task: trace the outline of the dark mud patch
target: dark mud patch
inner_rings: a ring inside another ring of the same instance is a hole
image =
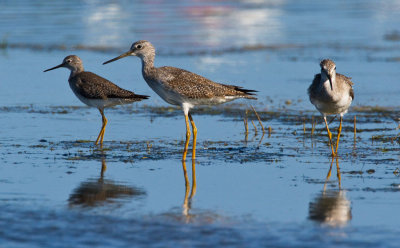
[[[378,192],[391,193],[395,193],[400,192],[400,184],[396,183],[393,183],[385,187],[366,187],[359,189],[349,189],[349,191],[360,191],[376,193]]]
[[[395,30],[393,31],[392,31],[384,35],[384,40],[395,42],[396,42],[400,41],[400,31],[396,30]]]
[[[141,161],[150,160],[155,161],[168,159],[177,160],[181,160],[183,152],[184,141],[146,140],[128,142],[110,141],[104,142],[103,148],[96,146],[91,142],[78,140],[76,141],[66,141],[41,143],[37,145],[33,145],[26,147],[20,145],[17,153],[24,154],[29,154],[39,156],[47,154],[54,160],[61,159],[71,161],[100,160],[105,159],[110,162],[136,163]],[[205,141],[197,143],[196,156],[197,158],[196,163],[207,165],[213,164],[213,161],[223,161],[227,163],[266,162],[270,163],[280,161],[281,157],[289,155],[284,153],[278,153],[273,150],[261,149],[256,145],[245,146],[243,142],[235,142],[219,141],[213,142]],[[189,146],[188,157],[191,158],[191,146]]]

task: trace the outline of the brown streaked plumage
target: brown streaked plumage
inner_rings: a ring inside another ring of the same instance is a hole
[[[184,112],[186,125],[186,142],[182,160],[184,161],[186,157],[190,135],[190,130],[189,119],[191,123],[193,134],[193,142],[192,163],[195,159],[195,150],[197,133],[197,129],[190,113],[190,109],[197,105],[215,105],[230,101],[239,98],[256,99],[254,96],[254,90],[248,90],[237,86],[221,84],[217,83],[194,73],[178,68],[166,66],[162,67],[154,67],[155,48],[149,41],[141,40],[132,44],[129,51],[102,64],[106,64],[117,60],[127,56],[136,56],[140,58],[142,62],[142,75],[149,86],[163,99],[167,102],[173,105],[181,106]]]
[[[100,99],[104,100],[111,99],[119,99],[124,102],[128,103],[137,101],[141,99],[146,99],[147,96],[144,98],[130,91],[121,88],[110,81],[95,74],[91,72],[82,71],[69,78],[69,82],[74,92],[75,93],[88,99]],[[106,100],[103,104],[108,107]]]
[[[151,81],[149,84],[153,82],[158,82],[162,83],[164,88],[186,98],[186,100],[195,99],[199,100],[202,99],[211,101],[210,104],[214,103],[212,99],[217,98],[227,98],[225,97],[256,99],[253,95],[254,90],[250,90],[244,89],[238,86],[221,84],[212,81],[199,75],[179,68],[165,66],[158,68],[147,68],[143,75],[146,81]],[[180,105],[180,103],[170,103],[176,105]],[[208,104],[205,100],[204,104]]]
[[[70,69],[71,71],[68,81],[72,90],[79,99],[84,103],[89,106],[98,108],[102,116],[102,128],[95,143],[97,145],[100,140],[100,146],[102,146],[107,120],[104,114],[104,108],[111,107],[117,105],[127,104],[149,98],[148,96],[138,95],[130,91],[121,88],[110,81],[95,74],[90,72],[84,71],[83,63],[79,57],[75,55],[70,55],[64,58],[63,62],[59,65],[44,71],[45,72],[63,67]]]
[[[316,74],[312,83],[308,89],[308,92],[311,102],[323,116],[325,122],[332,151],[332,156],[336,156],[342,127],[343,116],[348,110],[354,98],[353,84],[350,78],[336,72],[336,65],[331,59],[325,59],[320,62],[321,72],[320,74]],[[340,114],[340,122],[337,141],[336,144],[336,151],[334,151],[332,140],[332,135],[329,129],[326,117],[328,115],[336,115]]]
[[[106,64],[127,56],[138,56],[142,61],[142,73],[145,80],[152,89],[162,98],[170,104],[182,106],[187,116],[189,109],[197,105],[210,105],[219,104],[239,98],[256,99],[253,95],[257,91],[244,89],[238,86],[221,84],[212,81],[194,73],[178,68],[166,66],[162,67],[154,67],[155,49],[151,43],[145,40],[141,40],[134,43],[129,51],[119,56],[104,63]],[[190,106],[184,108],[185,104]]]

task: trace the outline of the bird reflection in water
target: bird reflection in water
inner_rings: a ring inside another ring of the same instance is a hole
[[[186,222],[190,222],[191,216],[189,212],[191,208],[192,203],[192,199],[194,196],[196,192],[196,188],[197,186],[196,182],[195,161],[196,138],[196,136],[195,135],[193,140],[192,159],[192,187],[190,187],[190,183],[186,167],[186,157],[188,149],[189,141],[188,137],[186,138],[185,147],[183,153],[182,162],[182,166],[184,175],[185,185],[185,193],[182,213],[185,218]]]
[[[175,220],[183,223],[210,224],[218,221],[222,222],[227,221],[227,218],[211,210],[197,209],[199,208],[192,209],[192,202],[193,198],[196,193],[196,184],[195,163],[195,159],[192,159],[192,187],[190,184],[189,177],[186,168],[186,161],[182,159],[182,164],[183,168],[185,183],[185,190],[184,199],[182,207],[182,211],[178,213],[174,211],[170,212],[165,216],[171,217]]]
[[[345,190],[341,189],[341,179],[338,159],[337,157],[332,159],[329,171],[327,175],[322,193],[320,194],[311,201],[309,205],[309,219],[334,227],[342,227],[346,225],[352,218],[351,211],[351,202],[347,199]],[[336,159],[337,174],[338,182],[338,189],[328,189],[327,184],[331,175],[333,164]]]
[[[80,184],[73,192],[70,196],[68,200],[70,207],[76,206],[89,207],[93,207],[102,206],[108,203],[113,203],[117,202],[117,200],[135,197],[144,196],[146,193],[142,190],[138,188],[124,185],[119,183],[112,180],[104,179],[104,174],[106,170],[106,161],[103,155],[101,162],[101,170],[99,178],[92,178],[85,181]]]

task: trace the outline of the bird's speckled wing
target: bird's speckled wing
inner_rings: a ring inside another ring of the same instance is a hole
[[[338,73],[336,73],[336,76],[339,80],[343,80],[344,81],[349,85],[350,89],[350,95],[354,101],[354,91],[352,86],[355,84],[351,81],[351,77],[348,77]]]
[[[316,74],[314,77],[314,78],[311,85],[309,86],[308,91],[308,92],[310,99],[314,99],[318,97],[318,87],[320,83],[321,78],[321,74]]]
[[[121,88],[110,81],[97,75],[93,73],[84,71],[75,75],[74,77],[70,78],[69,82],[74,85],[76,91],[81,95],[86,98],[91,99],[103,99],[114,98],[135,99],[139,100],[148,98],[148,96],[138,95],[130,91]]]
[[[196,99],[206,98],[207,99],[215,97],[235,96],[253,99],[257,99],[254,97],[252,97],[254,90],[248,90],[237,86],[221,84],[214,82],[208,79],[194,73],[181,69],[173,67],[169,67],[161,67],[156,69],[157,75],[156,80],[163,83],[164,87],[166,87],[170,90],[174,91],[189,98]]]

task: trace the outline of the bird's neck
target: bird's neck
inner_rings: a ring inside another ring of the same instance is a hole
[[[322,72],[321,75],[321,83],[322,87],[323,87],[329,91],[333,91],[335,90],[336,86],[336,73],[335,73],[331,76],[332,86],[333,90],[331,88],[328,76],[325,72]]]
[[[83,66],[82,68],[72,68],[71,71],[69,79],[70,78],[71,78],[78,74],[79,73],[83,72],[84,70]]]
[[[143,56],[145,57],[141,57],[142,65],[142,73],[145,75],[147,75],[150,71],[154,69],[154,56]]]

